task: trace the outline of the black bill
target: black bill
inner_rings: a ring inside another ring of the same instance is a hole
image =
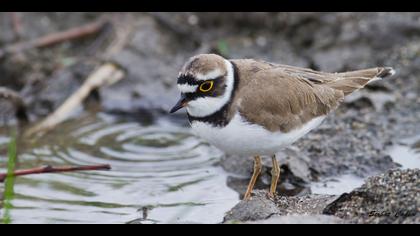
[[[188,102],[184,94],[182,94],[180,99],[176,104],[170,111],[170,113],[174,113],[179,110],[183,108],[187,105]]]

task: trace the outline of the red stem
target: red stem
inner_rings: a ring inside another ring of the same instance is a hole
[[[4,182],[4,181],[7,177],[14,176],[21,176],[34,174],[53,173],[65,172],[82,171],[104,170],[110,170],[111,166],[107,164],[106,164],[101,165],[81,166],[70,166],[54,167],[50,166],[31,168],[32,169],[18,170],[14,172],[14,173],[10,175],[6,174],[0,174],[0,182]]]

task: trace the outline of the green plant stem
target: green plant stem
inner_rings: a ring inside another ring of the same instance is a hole
[[[3,206],[4,210],[3,221],[4,224],[8,224],[11,223],[10,211],[12,208],[12,203],[11,203],[14,197],[14,185],[15,177],[11,174],[13,174],[15,169],[17,156],[17,152],[16,135],[13,131],[12,135],[8,148],[8,161],[7,170],[8,176],[5,181],[4,202]]]

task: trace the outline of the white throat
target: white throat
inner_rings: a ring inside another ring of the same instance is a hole
[[[189,102],[186,108],[189,115],[196,117],[205,117],[211,115],[219,110],[231,100],[232,93],[234,86],[234,71],[232,63],[225,59],[225,64],[227,69],[226,82],[226,87],[225,92],[223,96],[215,97],[210,97],[198,98],[194,100]]]

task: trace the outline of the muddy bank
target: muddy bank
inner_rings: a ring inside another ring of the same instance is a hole
[[[349,193],[345,193],[340,196],[328,195],[308,195],[300,197],[276,197],[273,199],[268,198],[265,191],[255,191],[252,199],[247,202],[242,201],[226,214],[224,223],[252,223],[250,222],[267,224],[276,223],[380,223],[403,223],[418,224],[420,221],[420,178],[420,169],[413,170],[392,170],[380,175],[369,178],[361,187],[354,190]]]
[[[0,37],[0,46],[28,40],[89,23],[103,17],[109,18],[110,23],[109,27],[95,35],[25,52],[17,55],[9,55],[1,60],[0,67],[3,76],[1,86],[10,87],[22,93],[35,114],[44,115],[56,107],[62,97],[74,90],[93,68],[104,59],[117,62],[127,70],[128,74],[126,80],[102,92],[102,104],[105,110],[121,110],[134,113],[141,108],[166,111],[173,104],[173,97],[178,95],[174,83],[178,70],[188,57],[198,53],[218,53],[230,58],[259,58],[275,62],[307,67],[327,71],[341,71],[381,65],[391,65],[397,68],[399,75],[404,80],[385,82],[392,90],[398,88],[401,94],[405,96],[408,91],[400,90],[407,83],[419,85],[415,77],[419,61],[415,59],[419,50],[418,39],[420,33],[417,26],[419,15],[415,13],[237,13],[230,14],[210,13],[51,13],[21,13],[22,33],[18,38],[14,34],[8,13],[0,14],[5,31]],[[67,87],[65,94],[56,93]],[[118,47],[114,46],[116,37],[119,43]]]

